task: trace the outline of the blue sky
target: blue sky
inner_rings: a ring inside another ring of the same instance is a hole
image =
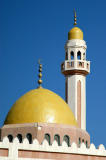
[[[87,78],[87,122],[87,130],[90,134],[91,138],[91,142],[93,141],[96,146],[102,143],[106,146],[106,78],[106,13],[106,9],[105,8],[106,4],[105,0],[99,1],[93,0],[95,1],[75,0],[77,1],[67,0],[0,0],[0,126],[2,126],[7,113],[16,100],[25,93],[32,89],[37,88],[38,72],[38,65],[37,63],[38,59],[41,59],[43,66],[43,87],[51,90],[55,92],[64,98],[65,96],[65,77],[61,74],[60,65],[62,61],[64,61],[65,56],[64,47],[65,43],[67,40],[68,31],[73,27],[73,9],[75,8],[77,12],[77,20],[78,26],[83,30],[84,34],[84,39],[87,44],[87,59],[91,61],[91,74]]]

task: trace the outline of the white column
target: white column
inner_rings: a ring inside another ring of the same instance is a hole
[[[70,75],[66,77],[67,87],[67,102],[75,116],[75,117],[78,122],[78,113],[79,115],[78,110],[79,110],[78,107],[79,107],[78,104],[78,97],[79,99],[77,91],[78,80],[79,81],[81,82],[81,100],[80,98],[81,104],[81,116],[80,114],[81,118],[80,116],[81,122],[81,128],[85,130],[86,130],[86,96],[85,92],[86,94],[85,89],[86,91],[85,85],[86,77],[83,75]]]
[[[69,59],[64,61],[64,68],[62,69],[62,73],[65,75],[66,79],[66,101],[70,107],[74,114],[80,128],[86,130],[86,75],[90,73],[90,62],[86,60],[86,47],[87,49],[86,43],[84,40],[74,39],[72,40],[68,40],[65,46],[65,50],[67,50],[69,55],[68,57]],[[74,60],[71,60],[70,58],[70,54],[72,50],[74,53]],[[77,54],[79,50],[81,53],[81,59],[78,59]],[[85,52],[85,58],[83,61],[83,55]],[[72,61],[74,64],[74,66],[68,64],[71,64]],[[87,68],[87,64],[89,64],[89,69]]]

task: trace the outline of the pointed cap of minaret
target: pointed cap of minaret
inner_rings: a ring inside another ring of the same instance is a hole
[[[77,27],[76,28],[77,23],[77,19],[76,12],[74,9],[74,26],[68,33],[68,40],[77,39],[83,40],[83,33],[81,29]]]

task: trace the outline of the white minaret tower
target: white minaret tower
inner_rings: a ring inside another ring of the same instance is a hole
[[[66,101],[72,110],[78,123],[78,126],[82,129],[86,130],[86,75],[90,73],[90,61],[87,61],[86,58],[86,47],[87,49],[86,43],[83,39],[83,32],[79,29],[81,28],[76,27],[76,14],[75,12],[74,19],[74,28],[71,29],[68,34],[68,41],[66,42],[65,49],[65,60],[61,65],[61,70],[63,74],[64,74],[66,79],[65,84],[66,94],[65,92],[66,97]]]

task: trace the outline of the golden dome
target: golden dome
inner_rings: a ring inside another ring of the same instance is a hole
[[[37,88],[39,89],[32,90],[27,93],[24,95],[18,100],[16,102],[10,110],[5,120],[4,124],[10,124],[29,123],[34,123],[38,122],[49,123],[68,124],[70,125],[77,126],[77,123],[73,114],[71,110],[64,100],[56,94],[49,90],[41,88]]]
[[[68,40],[77,39],[83,40],[83,33],[81,29],[77,27],[75,27],[71,29],[68,34]]]

